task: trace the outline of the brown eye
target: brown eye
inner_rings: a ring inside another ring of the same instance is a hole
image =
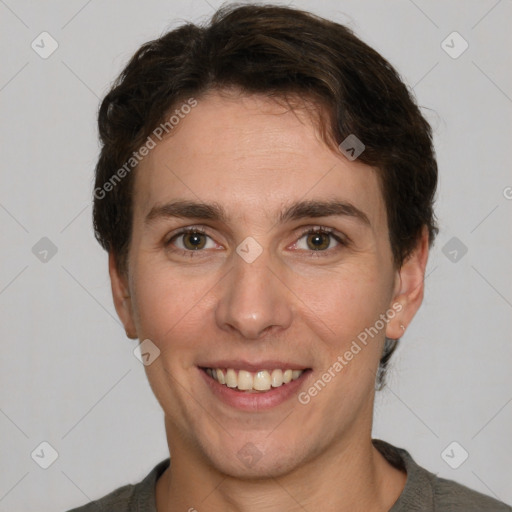
[[[183,244],[186,249],[191,250],[198,250],[203,248],[206,244],[206,237],[203,233],[195,232],[187,233],[181,235],[183,238]]]
[[[215,242],[204,232],[198,228],[192,228],[188,229],[184,229],[170,238],[165,245],[170,249],[174,248],[178,251],[190,253],[194,251],[199,251],[205,249],[211,249],[215,248]]]
[[[332,235],[330,233],[316,232],[312,232],[307,235],[307,244],[309,249],[317,251],[320,250],[324,250],[328,248],[330,244]]]
[[[293,247],[310,255],[319,256],[329,256],[340,250],[349,244],[348,243],[345,236],[330,228],[324,227],[315,227],[304,231]]]

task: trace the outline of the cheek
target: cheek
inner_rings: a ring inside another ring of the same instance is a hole
[[[332,325],[336,335],[346,331],[351,332],[354,328],[363,327],[369,322],[374,322],[376,316],[384,312],[387,307],[387,297],[389,293],[389,287],[382,277],[384,273],[377,270],[372,271],[367,268],[357,268],[348,265],[336,271],[328,273],[320,277],[297,280],[298,296],[302,298],[306,306],[314,310],[320,319],[325,320],[327,325]]]
[[[141,261],[139,266],[134,270],[134,290],[135,299],[134,304],[135,314],[139,335],[152,340],[161,350],[178,347],[180,344],[190,346],[190,340],[197,336],[199,328],[198,322],[204,303],[203,299],[206,291],[210,288],[207,278],[200,281],[192,279],[184,279],[179,270],[171,272],[153,262],[149,264]]]
[[[379,318],[388,308],[388,302],[391,292],[391,285],[385,277],[386,273],[378,270],[377,266],[361,268],[347,267],[325,275],[320,279],[311,278],[298,280],[296,284],[297,296],[301,298],[304,305],[303,309],[305,316],[307,310],[314,313],[308,315],[311,319],[311,324],[315,330],[326,343],[332,357],[341,353],[348,348],[358,335],[374,325]],[[378,338],[384,337],[384,329],[379,329]],[[370,356],[371,350],[364,351]]]

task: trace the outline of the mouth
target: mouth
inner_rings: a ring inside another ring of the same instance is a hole
[[[265,369],[256,371],[252,371],[241,369],[225,368],[198,367],[212,379],[222,386],[229,388],[235,391],[246,393],[267,393],[277,388],[280,388],[300,379],[304,373],[309,372],[311,368],[297,369],[283,368]]]
[[[312,377],[313,368],[304,366],[297,362],[272,359],[253,361],[249,359],[226,359],[213,361],[203,361],[195,366],[211,397],[217,399],[212,403],[222,403],[230,408],[250,413],[262,413],[284,405],[297,396],[301,388],[307,386]]]

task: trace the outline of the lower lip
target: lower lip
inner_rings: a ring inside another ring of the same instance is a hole
[[[250,411],[257,411],[268,410],[281,404],[293,396],[297,395],[298,391],[312,371],[309,369],[303,372],[299,378],[265,392],[259,392],[251,393],[236,390],[220,383],[211,377],[202,369],[198,368],[201,375],[213,393],[222,401],[228,405],[241,410]]]

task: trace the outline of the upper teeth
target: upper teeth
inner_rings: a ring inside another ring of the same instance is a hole
[[[284,384],[288,383],[292,380],[298,379],[304,370],[296,370],[286,369],[288,370],[275,369],[271,371],[263,370],[254,373],[244,370],[235,370],[230,368],[226,369],[214,368],[207,368],[205,372],[221,384],[231,388],[237,388],[240,390],[249,390],[266,391],[271,389],[271,387],[279,387]]]

